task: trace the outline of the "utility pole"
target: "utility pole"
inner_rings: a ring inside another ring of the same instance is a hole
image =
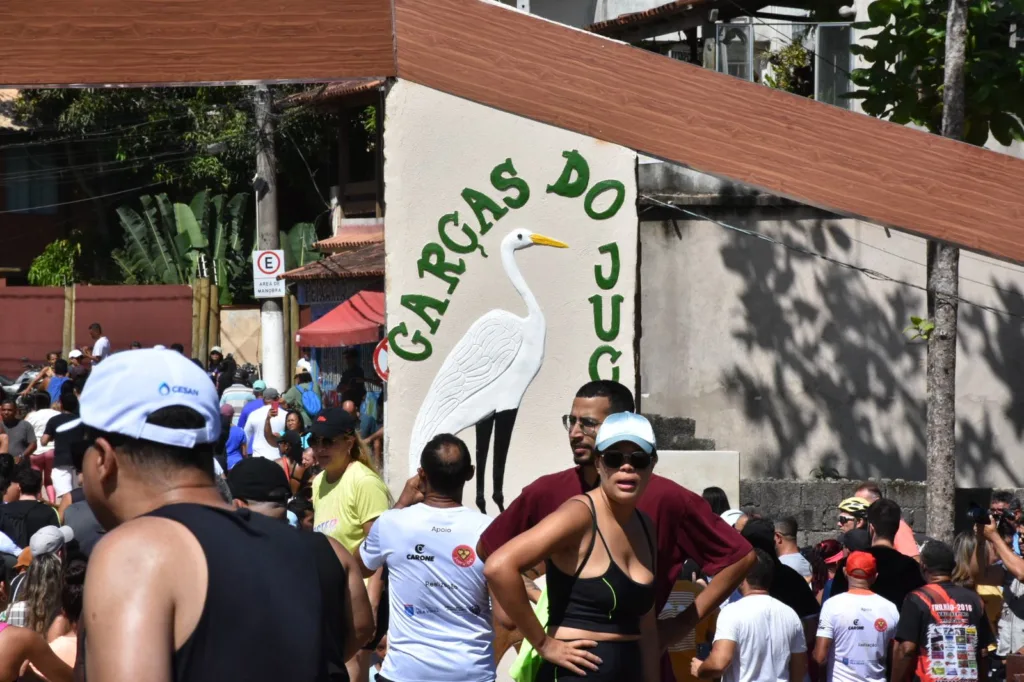
[[[271,96],[267,85],[256,85],[253,100],[258,135],[257,166],[255,186],[257,201],[257,220],[258,250],[280,249],[276,185],[276,161],[273,122],[271,118]],[[285,365],[284,324],[281,301],[277,299],[267,299],[262,302],[261,318],[262,376],[268,386],[283,392],[288,388]]]
[[[956,486],[955,437],[955,385],[958,315],[958,280],[959,248],[931,240],[928,244],[927,277],[929,316],[936,324],[929,337],[927,359],[927,475],[928,535],[949,543],[953,540],[955,520],[954,495]],[[944,69],[942,136],[963,140],[965,117],[964,70],[967,35],[967,15],[966,0],[948,0]]]

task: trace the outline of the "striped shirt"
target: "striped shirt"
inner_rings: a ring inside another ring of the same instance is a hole
[[[251,401],[255,399],[255,394],[252,389],[242,384],[234,384],[225,389],[220,401],[220,405],[230,404],[234,409],[234,415],[232,419],[232,425],[237,426],[241,413],[243,407]]]

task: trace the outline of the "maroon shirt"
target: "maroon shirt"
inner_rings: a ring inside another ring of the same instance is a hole
[[[751,545],[735,530],[711,511],[710,506],[702,497],[663,477],[653,475],[639,501],[638,508],[653,520],[657,531],[657,564],[655,574],[656,612],[660,612],[664,606],[687,558],[693,559],[705,573],[714,574],[743,558],[752,550]],[[579,466],[542,477],[524,488],[511,505],[492,522],[483,534],[479,544],[489,557],[505,543],[535,525],[571,498],[587,491]]]

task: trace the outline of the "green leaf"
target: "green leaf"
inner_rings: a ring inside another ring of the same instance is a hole
[[[911,323],[915,326],[919,325],[924,321],[923,318],[915,316],[911,316],[910,319]]]

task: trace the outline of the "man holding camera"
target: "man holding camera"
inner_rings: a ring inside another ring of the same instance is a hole
[[[1013,528],[1012,540],[1007,540],[1016,555],[1022,556],[1020,534],[1017,528],[1020,521],[1021,511],[1021,502],[1011,493],[1007,491],[997,491],[992,494],[989,510],[990,515],[997,517],[1005,521],[1004,528]]]
[[[971,572],[976,585],[994,585],[1003,587],[1003,605],[998,626],[996,657],[1000,659],[1024,649],[1024,560],[1014,551],[1012,544],[1016,535],[1016,526],[1010,514],[991,513],[987,515],[976,515],[975,526],[978,537],[976,551],[971,563]],[[989,555],[989,546],[996,554],[998,561],[990,564]]]

